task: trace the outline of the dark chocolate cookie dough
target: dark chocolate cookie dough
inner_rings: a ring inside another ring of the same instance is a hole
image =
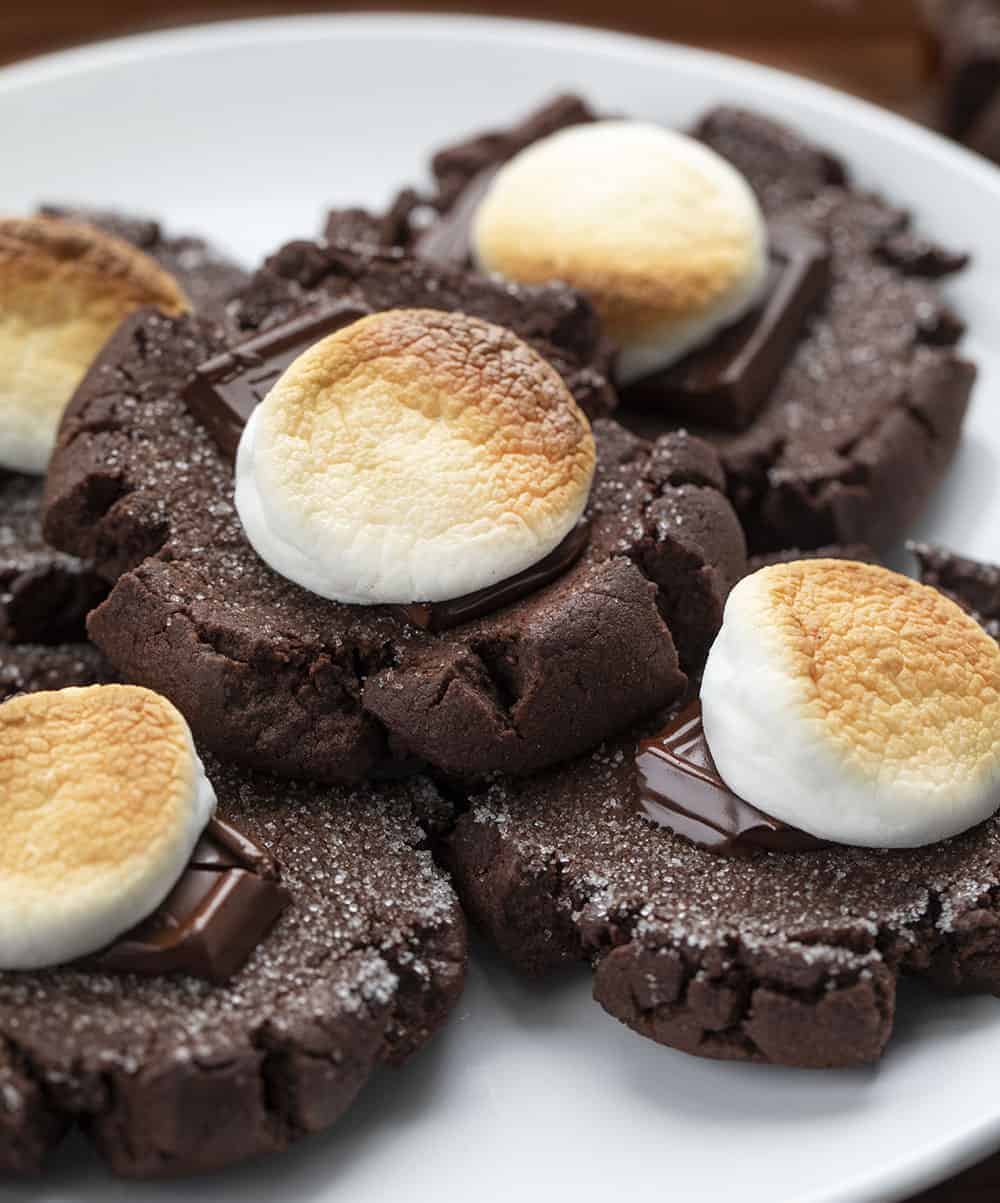
[[[721,468],[710,447],[679,433],[649,445],[612,422],[598,422],[599,467],[589,509],[590,540],[584,553],[563,576],[517,603],[439,634],[419,629],[392,607],[355,607],[326,602],[273,573],[250,549],[232,505],[232,469],[178,396],[194,368],[222,345],[197,322],[145,313],[127,322],[110,341],[67,410],[48,482],[47,534],[56,544],[92,558],[115,588],[90,619],[90,634],[125,678],[161,691],[180,707],[203,745],[256,767],[321,779],[359,779],[398,760],[418,758],[451,775],[468,778],[500,769],[523,774],[581,752],[678,696],[686,686],[685,665],[698,666],[721,620],[723,598],[746,568],[743,535],[722,490]],[[330,270],[340,255],[302,243],[279,254],[243,300],[244,321],[281,314],[304,289],[360,289],[367,303],[415,305],[412,263],[390,258],[357,282]],[[554,290],[538,290],[559,300],[554,309],[517,308],[516,294],[469,276],[467,287],[452,273],[453,303],[496,319],[542,324],[543,340],[570,355],[592,327],[588,308]],[[415,276],[427,288],[431,270],[422,264]]]
[[[0,642],[0,703],[17,694],[104,683],[114,680],[114,671],[96,647],[89,643],[43,644],[22,643],[14,644]]]
[[[740,857],[716,855],[650,823],[636,812],[635,740],[621,740],[567,766],[525,782],[498,782],[475,797],[449,840],[449,861],[466,913],[516,965],[535,973],[581,957],[594,962],[594,996],[609,1013],[650,1039],[702,1056],[816,1067],[853,1066],[879,1058],[891,1033],[898,979],[905,974],[923,975],[947,990],[1000,992],[1000,823],[995,819],[953,840],[919,849],[889,852],[840,847],[801,853],[754,851]]]
[[[974,368],[954,354],[963,326],[942,300],[933,282],[966,261],[912,234],[908,213],[851,186],[846,165],[791,130],[747,111],[723,107],[706,115],[694,134],[729,160],[750,180],[770,221],[823,240],[830,248],[830,285],[788,352],[783,370],[749,427],[737,434],[706,426],[695,432],[717,445],[726,469],[729,492],[754,552],[859,542],[882,546],[906,530],[954,456],[974,377]],[[333,239],[361,237],[461,261],[468,255],[468,226],[484,175],[538,137],[595,117],[581,100],[564,96],[518,125],[445,148],[433,160],[437,190],[426,199],[405,192],[385,218],[332,212],[326,234]],[[668,408],[651,413],[645,387],[642,412],[628,410],[629,390],[624,391],[623,420],[649,434],[676,424]]]
[[[917,558],[920,578],[924,583],[935,586],[956,600],[971,612],[994,638],[1000,639],[1000,566],[967,558],[945,548],[913,543],[910,548]]]
[[[750,542],[761,549],[863,541],[880,547],[904,530],[915,517],[950,462],[958,442],[975,371],[952,350],[963,329],[932,283],[946,254],[916,247],[908,232],[909,214],[844,184],[823,155],[778,126],[741,111],[723,109],[707,116],[698,127],[699,137],[728,158],[751,180],[768,213],[804,224],[830,241],[832,278],[831,290],[753,427],[740,436],[712,436],[729,472],[731,497],[744,518]]]
[[[56,551],[43,539],[41,517],[44,483],[42,478],[0,470],[0,642],[31,642],[60,643],[84,638],[86,614],[107,594],[107,584],[87,566],[72,556]]]
[[[399,1065],[426,1042],[444,1020],[462,989],[466,951],[464,924],[453,891],[424,848],[426,829],[438,822],[445,803],[423,779],[358,794],[250,776],[209,759],[205,765],[218,793],[220,814],[277,856],[292,902],[243,968],[224,986],[182,975],[153,977],[62,969],[0,975],[0,1171],[34,1173],[68,1127],[79,1125],[115,1174],[133,1177],[168,1176],[212,1170],[254,1156],[281,1150],[300,1137],[334,1124],[379,1065]]]

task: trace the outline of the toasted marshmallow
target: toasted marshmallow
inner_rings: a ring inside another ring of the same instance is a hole
[[[595,465],[595,447],[588,421],[554,368],[510,331],[461,314],[427,310],[395,310],[364,317],[313,345],[292,363],[252,415],[241,438],[236,465],[236,505],[250,543],[270,568],[322,597],[353,604],[432,602],[462,596],[521,572],[551,552],[578,522],[586,504]]]
[[[180,875],[215,807],[215,796],[181,714],[163,697],[138,687],[109,685],[21,695],[0,708],[0,969],[30,969],[61,964],[98,950],[156,910]]]
[[[631,121],[606,121],[572,127],[532,144],[499,170],[476,214],[473,232],[474,252],[481,268],[525,284],[560,279],[589,294],[621,351],[617,373],[624,384],[670,365],[743,316],[759,299],[767,272],[767,234],[761,210],[747,181],[718,154],[688,136],[650,124]]]
[[[729,595],[721,630],[710,652],[702,684],[703,727],[719,773],[734,792],[772,816],[825,840],[871,847],[915,847],[953,836],[988,818],[1000,805],[1000,648],[970,616],[936,590],[874,565],[815,559],[765,568],[742,580]]]
[[[84,224],[43,217],[0,220],[0,467],[28,473],[45,472],[63,409],[96,354],[118,324],[133,310],[148,304],[174,315],[189,307],[178,283],[153,260],[127,243]]]

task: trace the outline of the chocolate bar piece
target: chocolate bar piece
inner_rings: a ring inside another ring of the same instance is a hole
[[[483,171],[473,178],[459,195],[450,209],[416,237],[414,247],[415,253],[427,259],[449,265],[466,266],[472,264],[472,230],[476,213],[499,169],[494,167]]]
[[[770,266],[762,303],[755,310],[713,339],[707,347],[696,351],[670,367],[620,389],[625,405],[661,412],[670,418],[739,429],[745,428],[754,419],[791,356],[805,323],[827,293],[830,282],[830,252],[824,241],[801,226],[781,220],[770,223]]]
[[[189,864],[163,903],[152,914],[105,949],[77,963],[82,969],[145,974],[184,973],[218,983],[225,982],[245,964],[252,952],[290,902],[290,893],[280,885],[278,867],[268,852],[222,819],[212,818],[193,852]]]
[[[635,760],[640,786],[638,796],[641,811],[656,823],[715,852],[733,854],[758,849],[792,852],[813,851],[829,844],[770,817],[732,792],[718,773],[704,734],[700,701],[694,701],[681,711],[661,733],[641,743]]]
[[[201,364],[184,392],[184,400],[191,412],[211,434],[226,457],[233,461],[244,428],[251,414],[292,362],[314,343],[371,312],[369,308],[353,301],[339,300],[313,308]]]
[[[412,603],[395,607],[405,620],[425,630],[438,631],[452,628],[511,604],[535,591],[563,574],[581,555],[589,540],[589,523],[583,522],[576,526],[556,548],[540,561],[520,573],[482,589],[455,599],[432,603]]]

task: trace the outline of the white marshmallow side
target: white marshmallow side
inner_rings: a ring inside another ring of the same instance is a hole
[[[88,883],[77,882],[72,890],[32,889],[23,879],[0,887],[0,970],[30,970],[61,965],[100,950],[154,912],[170,892],[185,869],[197,842],[216,809],[216,794],[188,732],[194,768],[190,792],[183,809],[182,820],[152,862],[130,863],[111,875],[95,874]]]
[[[415,537],[405,503],[397,503],[393,522],[365,522],[362,513],[345,512],[343,521],[332,525],[327,514],[312,515],[300,509],[268,470],[273,450],[259,448],[259,406],[245,427],[237,453],[235,480],[235,505],[249,543],[264,562],[277,573],[321,597],[347,604],[399,604],[448,600],[483,589],[523,571],[549,554],[575,527],[587,505],[585,493],[542,533],[534,530],[523,520],[498,523],[473,519],[429,537]],[[477,454],[457,439],[446,458],[456,475],[475,476]],[[443,457],[437,452],[431,460],[439,463]]]
[[[20,323],[4,322],[0,314],[0,468],[28,474],[45,474],[65,405],[83,374],[83,368],[63,355],[55,337],[47,331],[37,332]]]
[[[821,722],[807,713],[808,683],[792,674],[780,639],[769,622],[766,600],[753,575],[738,583],[727,600],[722,628],[709,653],[701,688],[704,732],[718,771],[729,787],[738,795],[771,816],[823,840],[866,847],[900,848],[921,846],[954,836],[991,817],[1000,802],[1000,770],[984,778],[956,772],[954,766],[917,763],[907,771],[875,778],[859,770],[829,738]]]
[[[62,413],[95,356],[122,320],[142,305],[155,305],[166,313],[177,314],[189,307],[177,281],[154,260],[130,244],[83,223],[46,217],[0,219],[0,468],[35,474],[46,472]]]
[[[723,157],[688,135],[639,121],[604,121],[571,127],[531,145],[499,170],[478,210],[473,231],[473,253],[481,269],[529,284],[558,277],[591,294],[620,348],[616,376],[623,385],[667,368],[745,316],[760,301],[768,273],[768,234],[759,204],[747,180]],[[716,297],[705,304],[706,282]]]

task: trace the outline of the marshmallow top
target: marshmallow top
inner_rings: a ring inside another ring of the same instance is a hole
[[[702,684],[703,727],[719,773],[734,792],[772,816],[826,840],[871,847],[913,847],[953,836],[986,819],[1000,806],[1000,648],[969,615],[937,591],[875,565],[815,559],[766,568],[740,581],[728,598],[722,628],[710,652]]]
[[[576,524],[585,507],[594,470],[595,448],[589,423],[555,369],[510,331],[461,314],[427,310],[394,310],[365,317],[318,342],[294,361],[251,417],[242,436],[236,462],[236,504],[250,543],[271,568],[322,597],[358,604],[444,601],[481,589],[522,571],[551,552]]]
[[[481,267],[520,283],[562,280],[590,294],[612,337],[620,344],[619,377],[625,383],[668,366],[744,315],[759,298],[767,273],[767,234],[761,210],[747,181],[718,154],[688,136],[653,125],[631,121],[606,121],[571,127],[531,145],[499,170],[478,210],[473,229],[474,252]]]
[[[215,808],[215,798],[182,715],[163,697],[135,686],[109,685],[17,696],[0,708],[0,969],[30,969],[60,964],[98,950],[156,910],[180,875]]]
[[[84,224],[43,217],[0,220],[0,467],[30,473],[44,473],[64,407],[95,356],[117,325],[134,309],[151,304],[173,315],[189,307],[178,283],[151,258],[125,242]]]

